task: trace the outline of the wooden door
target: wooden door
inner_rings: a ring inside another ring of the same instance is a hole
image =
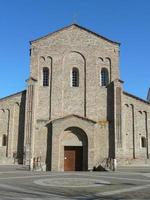
[[[65,147],[64,152],[64,171],[75,171],[75,150],[71,149],[67,147]]]
[[[64,149],[64,171],[81,171],[82,169],[83,163],[82,159],[83,161],[83,149],[82,147],[74,146],[65,146]]]

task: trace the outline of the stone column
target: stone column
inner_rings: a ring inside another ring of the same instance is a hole
[[[149,158],[149,137],[148,124],[148,114],[145,110],[144,112],[145,116],[145,123],[146,137],[146,154],[148,160]]]
[[[122,85],[123,81],[116,79],[108,85],[107,90],[107,113],[109,124],[109,158],[114,159],[115,159],[118,153],[118,148],[121,148],[122,146],[122,107]]]
[[[25,121],[25,132],[24,149],[24,161],[25,165],[29,165],[30,168],[32,168],[32,149],[33,151],[32,146],[33,129],[34,123],[34,110],[35,88],[35,84],[36,80],[32,78],[31,78],[27,80],[28,84],[27,94],[26,99],[26,104]]]
[[[13,151],[12,147],[13,143],[13,137],[14,131],[13,127],[14,123],[14,107],[12,104],[8,110],[8,117],[7,132],[7,142],[6,155],[7,157],[12,158],[13,156]]]
[[[150,147],[150,112],[147,112],[147,146]],[[147,158],[149,158],[150,160],[150,148],[147,148],[147,155],[148,153]]]
[[[117,80],[114,81],[114,124],[115,140],[115,148],[117,148],[116,151],[117,149],[116,153],[120,153],[118,152],[119,148],[122,148],[122,85],[123,81],[117,79]]]

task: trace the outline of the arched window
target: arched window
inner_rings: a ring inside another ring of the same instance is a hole
[[[145,137],[141,137],[141,147],[144,148],[147,146],[146,143],[146,138]]]
[[[71,78],[72,83],[71,81],[72,87],[79,87],[79,70],[78,69],[74,67],[72,70],[72,78],[71,76],[72,80]]]
[[[45,67],[44,69],[43,67],[43,86],[49,86],[49,69]]]
[[[4,133],[2,140],[2,146],[6,146],[7,142],[7,137]]]
[[[102,68],[100,76],[100,80],[101,86],[107,86],[109,82],[109,77],[108,70],[106,68]]]

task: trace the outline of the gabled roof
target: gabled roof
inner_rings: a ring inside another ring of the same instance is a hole
[[[88,118],[84,117],[74,114],[69,114],[71,115],[68,115],[55,119],[48,121],[46,125],[47,125],[52,122],[54,122],[58,120],[69,118],[74,117],[87,121],[88,121],[95,124],[96,122],[97,124],[97,122]]]
[[[61,31],[69,29],[70,27],[74,27],[73,26],[86,31],[87,32],[91,33],[92,34],[105,40],[114,44],[120,45],[120,43],[115,41],[113,41],[109,39],[94,32],[86,28],[74,23],[75,24],[72,24],[63,28],[60,29],[54,32],[50,33],[46,35],[31,41],[30,40],[30,44],[31,44],[42,39],[44,39],[48,37]]]
[[[141,99],[141,98],[134,95],[126,92],[124,90],[123,93],[124,94],[135,99],[150,105],[150,102],[146,101],[147,100]]]
[[[0,101],[2,101],[10,98],[13,97],[20,95],[22,93],[26,93],[26,90],[25,90],[18,92],[5,97],[0,98]]]

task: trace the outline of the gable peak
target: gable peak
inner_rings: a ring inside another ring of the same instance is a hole
[[[53,32],[41,37],[34,40],[30,41],[30,45],[31,44],[35,42],[48,37],[61,31],[66,30],[70,28],[71,28],[75,27],[85,31],[96,36],[97,37],[101,38],[111,43],[115,44],[120,45],[120,43],[115,41],[113,41],[103,36],[99,35],[99,34],[88,29],[76,23],[73,23],[67,26],[57,30]]]

